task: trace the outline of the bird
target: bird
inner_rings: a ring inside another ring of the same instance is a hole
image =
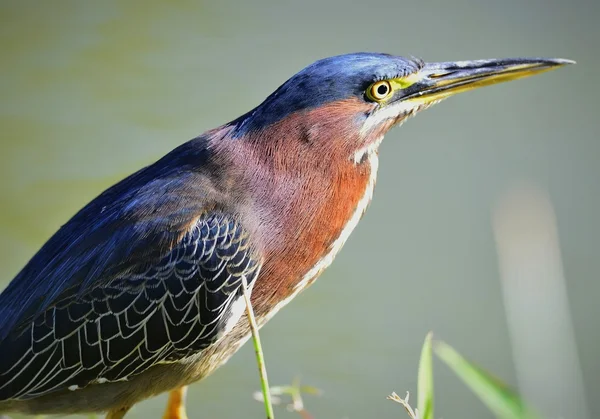
[[[427,63],[419,58],[364,52],[322,58],[296,73],[250,112],[181,144],[161,158],[108,188],[68,220],[39,250],[0,294],[0,413],[49,414],[106,413],[108,419],[121,419],[137,402],[169,391],[165,418],[185,418],[185,387],[207,377],[224,363],[251,337],[243,293],[246,283],[258,325],[264,326],[278,311],[312,283],[330,265],[367,209],[376,183],[379,147],[385,134],[415,114],[457,93],[533,75],[574,62],[556,58],[516,58]]]

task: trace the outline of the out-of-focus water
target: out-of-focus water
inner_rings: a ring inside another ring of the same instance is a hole
[[[568,299],[587,398],[600,394],[599,259],[600,237],[600,125],[597,112],[600,27],[600,3],[559,0],[419,2],[380,0],[349,5],[343,1],[265,2],[155,2],[7,1],[0,3],[0,287],[4,287],[48,237],[79,208],[111,184],[197,134],[232,119],[252,108],[287,78],[312,61],[325,56],[361,50],[417,55],[429,61],[514,56],[557,56],[578,60],[578,65],[522,81],[501,85],[456,97],[428,111],[388,135],[382,147],[378,185],[371,208],[335,262],[314,287],[296,299],[262,330],[271,383],[284,385],[300,374],[305,382],[325,390],[321,398],[306,397],[307,407],[318,418],[402,417],[401,407],[384,399],[392,391],[416,390],[417,362],[422,341],[429,329],[514,386],[517,382],[504,306],[491,220],[493,208],[503,194],[524,182],[546,193],[555,212]],[[262,405],[252,400],[252,391],[259,388],[252,348],[248,345],[210,379],[191,387],[188,404],[191,417],[264,417]],[[436,414],[442,417],[492,417],[442,364],[436,364]],[[159,397],[137,405],[128,417],[159,417],[167,398]],[[547,400],[556,417],[585,418],[585,409],[578,407],[566,413]],[[600,416],[597,403],[589,403],[590,417]],[[278,417],[293,417],[281,408]]]

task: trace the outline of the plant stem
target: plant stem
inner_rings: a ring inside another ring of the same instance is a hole
[[[267,419],[274,419],[274,416],[266,368],[257,324],[256,322],[247,287],[246,278],[242,275],[242,285],[243,293],[246,304],[246,311],[252,334],[254,347],[260,376],[262,393]]]

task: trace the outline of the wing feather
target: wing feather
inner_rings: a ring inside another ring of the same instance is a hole
[[[107,190],[83,208],[48,241],[0,295],[0,400],[31,398],[65,388],[79,388],[91,383],[125,379],[161,362],[173,362],[202,350],[216,341],[226,328],[231,306],[240,296],[241,279],[244,275],[251,284],[256,278],[261,258],[255,252],[247,232],[233,213],[214,210],[221,198],[219,192],[234,182],[226,177],[207,145],[207,138],[202,136],[177,148],[154,164],[135,173]]]
[[[7,347],[13,355],[19,351],[24,355],[8,357],[8,363],[0,359],[0,399],[27,399],[65,388],[81,388],[91,383],[122,380],[139,373],[160,362],[180,360],[195,354],[216,342],[223,333],[232,313],[232,304],[242,296],[241,285],[242,276],[251,286],[257,275],[260,262],[253,252],[248,235],[234,216],[218,212],[203,215],[179,242],[153,263],[131,269],[80,295],[75,287],[68,289],[57,301],[30,320],[27,326],[0,343],[0,351]]]

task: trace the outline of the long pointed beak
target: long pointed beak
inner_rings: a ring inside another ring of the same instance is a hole
[[[514,58],[512,59],[500,59],[428,63],[415,75],[416,81],[404,89],[399,100],[426,104],[443,99],[458,93],[493,84],[517,79],[530,76],[576,62],[570,60],[553,58]]]

